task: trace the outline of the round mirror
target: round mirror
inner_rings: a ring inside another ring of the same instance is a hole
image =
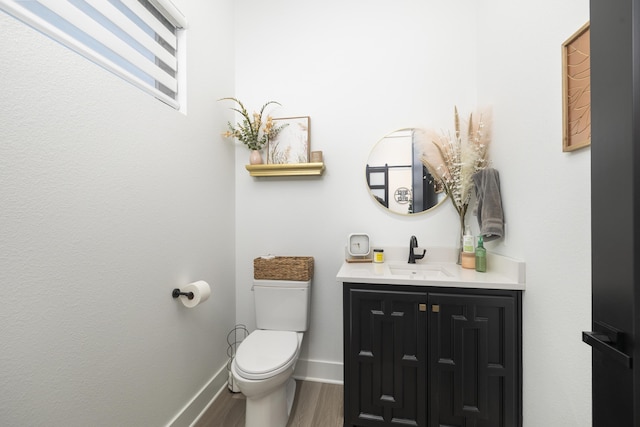
[[[423,156],[427,159],[439,155],[431,143],[429,145],[424,131],[414,128],[408,128],[395,131],[387,135],[377,142],[369,156],[366,168],[366,178],[370,193],[375,200],[390,211],[399,214],[416,214],[424,212],[437,206],[446,198],[445,192],[435,181],[422,162]],[[432,164],[439,164],[435,160]]]

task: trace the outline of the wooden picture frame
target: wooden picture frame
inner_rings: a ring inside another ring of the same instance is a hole
[[[278,118],[273,118],[275,126],[285,126],[274,139],[269,142],[267,149],[267,164],[293,164],[308,163],[310,158],[310,116],[298,116],[300,117]]]
[[[568,152],[591,145],[591,140],[590,65],[590,23],[588,22],[562,44],[563,97],[563,151]]]

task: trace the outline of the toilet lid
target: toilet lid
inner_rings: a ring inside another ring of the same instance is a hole
[[[256,330],[243,340],[237,350],[235,358],[235,364],[242,376],[248,379],[261,379],[270,377],[277,374],[288,366],[297,353],[298,347],[298,341],[297,332],[290,331]]]

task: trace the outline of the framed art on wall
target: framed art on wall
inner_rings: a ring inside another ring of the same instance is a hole
[[[275,125],[279,126],[284,125],[277,137],[268,142],[267,161],[270,164],[287,164],[308,163],[310,156],[310,143],[309,139],[310,119],[309,115],[300,117],[280,118],[273,119]]]
[[[589,21],[562,44],[563,90],[563,151],[572,151],[590,145],[591,139],[591,108],[590,97],[591,93],[590,80],[590,32]]]

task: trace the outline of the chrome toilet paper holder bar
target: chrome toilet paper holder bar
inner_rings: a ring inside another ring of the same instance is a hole
[[[172,292],[172,296],[173,298],[177,298],[180,296],[185,296],[190,300],[192,300],[194,297],[194,293],[192,292],[180,292],[182,291],[178,288],[174,288]]]

